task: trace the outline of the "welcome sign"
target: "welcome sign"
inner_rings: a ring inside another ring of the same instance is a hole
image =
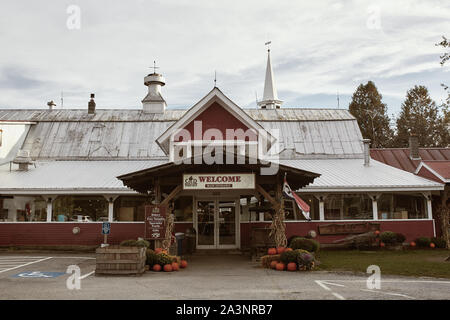
[[[251,173],[250,174],[236,173],[217,173],[213,174],[183,174],[183,190],[203,190],[226,189],[255,189],[255,174]]]

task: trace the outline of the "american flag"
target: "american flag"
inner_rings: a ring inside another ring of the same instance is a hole
[[[283,191],[286,196],[291,198],[294,199],[298,207],[306,219],[309,221],[311,220],[310,215],[310,206],[297,195],[296,193],[292,192],[291,188],[287,182],[286,176],[285,174],[283,186]]]

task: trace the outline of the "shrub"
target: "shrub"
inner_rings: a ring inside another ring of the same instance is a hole
[[[292,262],[298,263],[297,262],[297,257],[298,253],[294,250],[292,251],[285,251],[280,255],[280,259],[283,263],[287,265],[288,264]]]
[[[120,243],[120,246],[136,246],[137,240],[129,239],[130,240],[125,240]]]
[[[431,243],[431,239],[427,237],[420,237],[415,240],[415,241],[418,247],[429,247],[430,243]]]
[[[437,248],[446,248],[446,242],[444,238],[439,238],[433,237],[435,238],[431,238],[431,242],[434,243]]]
[[[319,251],[320,246],[318,242],[314,240],[301,237],[297,237],[293,239],[292,238],[290,245],[291,248],[295,250],[300,249],[315,253]]]
[[[298,249],[294,251],[296,253],[297,257],[297,263],[299,267],[299,270],[310,270],[314,267],[315,263],[315,258],[314,254],[302,249]]]
[[[164,253],[158,253],[160,254],[156,254],[157,264],[159,264],[163,266],[169,264],[171,264],[173,261],[173,257],[170,256]]]
[[[383,243],[388,244],[396,244],[397,242],[397,234],[394,232],[389,231],[385,231],[380,234],[380,238]]]
[[[280,261],[280,255],[276,254],[278,255],[266,255],[261,257],[261,262],[262,266],[266,268],[270,268],[270,265],[272,261]]]
[[[147,249],[146,252],[146,264],[150,266],[151,267],[156,264],[157,264],[158,259],[157,258],[157,254],[151,249]]]
[[[397,243],[402,244],[406,241],[406,237],[402,234],[400,233],[396,233],[397,241]]]
[[[144,247],[149,248],[150,246],[150,242],[146,240],[142,239],[141,240],[137,240],[135,243],[136,246],[140,247]]]

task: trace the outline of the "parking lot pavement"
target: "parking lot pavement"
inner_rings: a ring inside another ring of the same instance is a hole
[[[141,276],[96,276],[92,274],[95,269],[95,259],[93,254],[59,254],[33,255],[27,254],[19,255],[0,254],[0,263],[4,263],[0,276],[0,286],[2,290],[2,299],[181,299],[185,300],[206,299],[289,299],[300,300],[319,299],[350,300],[354,299],[375,300],[384,300],[399,299],[403,300],[424,299],[450,299],[450,279],[416,278],[381,275],[381,289],[369,289],[366,284],[368,275],[359,274],[324,272],[281,272],[262,268],[257,264],[252,262],[246,257],[238,255],[224,256],[194,256],[189,258],[189,267],[179,272],[165,273],[148,272]],[[80,289],[69,290],[65,283],[72,275],[65,273],[71,264],[80,267]]]

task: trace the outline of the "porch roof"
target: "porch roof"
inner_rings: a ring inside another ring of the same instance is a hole
[[[180,178],[183,173],[239,173],[254,172],[256,175],[256,183],[263,185],[272,185],[277,183],[280,176],[286,173],[290,178],[289,182],[293,189],[298,189],[312,183],[321,174],[314,172],[305,170],[300,167],[295,167],[285,164],[269,162],[263,163],[257,159],[252,163],[248,157],[238,156],[234,155],[234,160],[233,164],[212,164],[208,165],[204,163],[202,157],[199,162],[195,157],[190,158],[188,163],[182,163],[178,164],[170,162],[146,169],[128,173],[117,177],[118,179],[122,180],[125,185],[141,193],[147,193],[154,185],[158,178],[162,183],[176,185],[180,184]],[[274,175],[261,175],[259,171],[263,168],[268,168],[274,164],[279,167]],[[226,156],[225,153],[220,156]],[[241,164],[239,160],[243,160]]]
[[[135,191],[128,188],[116,177],[133,173],[146,172],[153,167],[155,172],[170,164],[167,160],[126,160],[116,161],[36,161],[36,167],[31,165],[28,171],[9,170],[9,164],[0,165],[0,194],[45,194],[68,193],[100,193],[135,194]],[[444,190],[444,184],[429,180],[405,171],[371,160],[369,167],[363,167],[363,159],[339,159],[317,160],[279,160],[283,168],[321,174],[312,183],[296,191],[305,192],[338,192],[403,191],[417,191]],[[287,173],[288,181],[291,185],[291,173]]]

